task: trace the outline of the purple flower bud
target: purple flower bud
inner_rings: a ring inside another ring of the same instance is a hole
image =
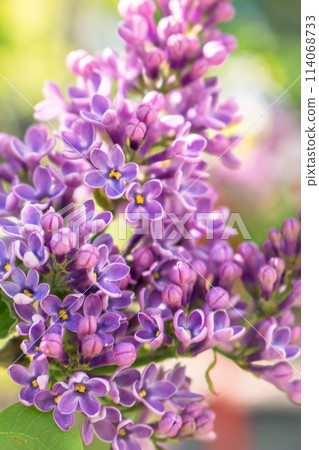
[[[85,336],[82,341],[82,354],[86,357],[90,357],[92,358],[99,355],[101,352],[103,348],[103,344],[101,339],[97,335],[93,334],[94,335],[90,334],[86,336]]]
[[[130,140],[130,144],[132,149],[137,150],[138,147],[146,132],[146,125],[142,122],[138,120],[133,120],[127,125],[126,129],[126,133],[128,137]]]
[[[162,296],[162,300],[171,307],[174,308],[180,308],[182,303],[183,293],[182,289],[177,285],[169,285],[164,288],[164,289],[161,296]]]
[[[221,242],[213,246],[210,252],[210,260],[214,263],[219,265],[220,264],[226,261],[228,261],[232,260],[233,256],[233,251],[229,244],[225,242]]]
[[[93,334],[96,332],[97,328],[97,322],[95,317],[91,315],[83,317],[82,317],[79,322],[77,329],[77,332],[80,338],[87,335]]]
[[[206,414],[202,414],[196,421],[196,432],[201,435],[205,435],[212,431],[214,426],[214,416],[212,417]]]
[[[134,262],[138,269],[138,271],[144,270],[150,267],[154,260],[154,257],[152,251],[146,246],[142,245],[133,252]]]
[[[209,63],[206,58],[201,58],[194,62],[192,66],[191,70],[184,75],[182,79],[182,85],[186,85],[200,78],[207,73],[207,72],[209,68]]]
[[[204,278],[206,277],[207,271],[207,267],[205,263],[201,260],[197,259],[197,260],[192,261],[192,266],[197,273],[198,273],[199,277]]]
[[[237,40],[235,36],[228,34],[224,34],[221,39],[224,46],[227,50],[230,53],[234,52],[237,48]]]
[[[211,309],[218,309],[225,308],[229,303],[229,295],[227,291],[222,288],[218,286],[211,288],[208,292],[207,292],[205,300]]]
[[[302,403],[301,402],[301,380],[295,380],[287,384],[286,389],[288,393],[290,399],[294,402],[298,404]]]
[[[259,249],[257,244],[253,242],[242,242],[238,247],[238,253],[243,257],[244,261],[255,259],[258,255],[259,253]]]
[[[181,286],[182,286],[188,283],[190,279],[191,275],[191,271],[189,265],[183,262],[184,261],[179,261],[170,269],[169,273],[169,277],[172,282]]]
[[[231,261],[227,261],[222,264],[219,268],[220,285],[225,289],[230,290],[232,287],[236,279],[240,278],[242,271],[240,267],[235,263]]]
[[[275,269],[269,265],[263,265],[259,270],[257,276],[264,295],[266,295],[267,300],[268,299],[272,291],[277,278],[277,273]]]
[[[63,228],[58,231],[58,232],[54,234],[50,242],[51,249],[54,254],[59,255],[65,255],[75,247],[77,240],[76,235],[68,228]]]
[[[145,55],[145,62],[149,76],[152,78],[156,78],[158,75],[159,71],[159,67],[164,60],[165,58],[164,54],[162,50],[156,47],[155,47],[148,51]]]
[[[46,232],[50,232],[54,234],[56,232],[62,227],[63,223],[63,219],[61,215],[53,210],[50,210],[42,216],[40,220],[41,225],[44,231]]]
[[[182,421],[182,426],[179,431],[179,436],[183,437],[186,436],[191,435],[195,432],[196,428],[196,424],[195,419],[192,415],[183,415]]]
[[[220,42],[216,41],[213,41],[206,43],[203,48],[203,53],[206,58],[211,65],[219,65],[223,63],[227,57],[228,55],[227,51],[223,45]]]
[[[130,343],[126,342],[124,344],[124,342],[116,345],[113,352],[113,356],[115,361],[118,366],[129,366],[133,364],[135,362],[136,358],[136,349],[134,345]]]
[[[45,334],[40,344],[40,348],[44,355],[48,356],[49,357],[57,359],[61,359],[64,353],[62,340],[62,336],[56,333],[47,333],[49,334]]]
[[[214,10],[214,16],[216,23],[228,21],[232,19],[234,15],[235,11],[234,6],[229,3],[225,1],[217,3],[216,7]]]
[[[279,230],[275,228],[271,228],[268,233],[268,238],[271,242],[274,248],[278,251],[280,251],[282,235],[280,231],[281,230]]]
[[[299,222],[298,220],[294,218],[290,218],[290,219],[285,220],[282,227],[282,231],[285,243],[285,253],[289,256],[293,254],[294,254],[296,247],[297,239],[300,232],[301,227]]]
[[[285,268],[285,264],[283,260],[282,259],[277,257],[274,257],[270,259],[268,263],[270,266],[274,268],[277,274],[277,283],[275,284],[279,284],[281,277],[284,272]]]
[[[165,413],[163,417],[161,419],[158,426],[160,431],[165,435],[169,437],[173,437],[176,436],[182,425],[182,419],[180,415],[172,411],[170,411]]]
[[[167,48],[169,56],[170,62],[172,68],[175,68],[179,67],[180,63],[188,49],[188,42],[186,38],[183,34],[173,34],[168,38],[167,43]]]
[[[141,104],[138,108],[136,112],[137,117],[139,121],[144,122],[147,127],[151,126],[154,122],[156,122],[158,115],[157,111],[150,105],[148,104]]]
[[[202,410],[199,404],[195,402],[192,402],[187,405],[186,406],[184,410],[184,414],[194,416],[192,417],[197,418],[201,415],[202,411]]]
[[[79,250],[77,254],[76,261],[76,265],[78,269],[82,269],[83,268],[88,269],[92,269],[96,264],[98,260],[99,256],[99,249],[91,244],[84,244]]]

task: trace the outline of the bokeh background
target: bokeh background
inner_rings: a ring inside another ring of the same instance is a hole
[[[234,97],[238,102],[244,119],[233,131],[245,137],[233,152],[243,161],[241,167],[235,171],[223,168],[220,164],[215,164],[211,171],[211,179],[220,194],[219,203],[228,205],[233,212],[239,212],[252,238],[259,244],[264,240],[269,226],[280,226],[283,220],[290,215],[297,216],[300,204],[300,128],[299,124],[300,90],[300,1],[290,0],[289,4],[275,0],[234,0],[237,13],[234,20],[222,26],[223,30],[236,35],[239,46],[237,52],[231,56],[226,64],[214,71],[220,78],[223,88],[222,98]],[[42,99],[41,89],[46,78],[57,81],[64,89],[75,80],[65,69],[65,56],[71,50],[83,48],[91,52],[109,46],[121,50],[123,46],[116,33],[118,18],[115,0],[0,0],[0,130],[23,137],[25,130],[33,121],[33,106]],[[217,415],[216,428],[219,438],[215,443],[182,443],[181,449],[242,450],[300,450],[300,424],[299,409],[289,403],[284,394],[238,369],[230,362],[221,358],[211,376],[219,396],[207,395]],[[4,408],[17,399],[17,389],[4,374],[0,379],[0,408]],[[202,355],[200,361],[190,365],[189,369],[195,379],[194,390],[204,391],[204,371],[208,364],[206,355]],[[94,441],[90,448],[98,450],[107,446]]]

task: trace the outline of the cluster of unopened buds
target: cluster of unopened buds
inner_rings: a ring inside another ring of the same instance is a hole
[[[300,327],[294,322],[300,301],[300,222],[293,218],[286,220],[281,230],[271,229],[261,249],[253,242],[242,242],[235,251],[229,241],[222,238],[225,232],[230,236],[235,232],[227,226],[228,209],[215,206],[217,194],[208,181],[209,157],[216,156],[229,167],[236,167],[239,160],[230,152],[240,137],[221,134],[224,129],[240,120],[234,100],[219,103],[220,87],[216,78],[209,75],[236,47],[236,39],[217,30],[216,25],[232,18],[234,10],[230,2],[221,0],[166,1],[138,0],[133,2],[120,0],[118,9],[123,18],[118,31],[127,44],[124,58],[107,48],[93,56],[81,49],[67,56],[67,66],[76,76],[76,85],[68,88],[68,98],[64,97],[56,84],[48,81],[44,88],[45,100],[37,105],[35,118],[43,122],[58,118],[59,126],[50,137],[45,124],[32,125],[23,140],[4,134],[0,135],[0,224],[4,233],[0,243],[0,279],[2,295],[18,319],[16,327],[24,357],[9,368],[10,378],[21,386],[20,401],[44,411],[52,411],[56,423],[64,432],[74,426],[74,412],[85,415],[82,432],[84,443],[90,444],[94,434],[117,449],[138,450],[148,438],[156,445],[185,438],[214,439],[214,416],[203,395],[191,391],[191,382],[180,363],[165,371],[158,363],[171,358],[193,357],[207,350],[214,364],[216,352],[230,358],[242,368],[286,391],[293,402],[300,402],[300,380],[295,380],[289,360],[300,357]],[[132,230],[124,245],[116,239],[114,230],[127,224]],[[212,221],[203,219],[215,213],[222,219]]]

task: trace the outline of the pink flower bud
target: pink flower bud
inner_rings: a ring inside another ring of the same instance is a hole
[[[223,242],[219,243],[218,243],[213,246],[210,252],[210,260],[214,263],[219,265],[220,264],[226,261],[228,261],[232,260],[233,256],[233,251],[231,247],[227,243]]]
[[[224,46],[220,42],[216,41],[213,41],[206,43],[203,48],[203,53],[210,65],[214,65],[214,66],[222,64],[226,59],[228,55],[228,53]]]
[[[53,210],[50,210],[42,216],[40,220],[41,225],[44,231],[46,232],[50,232],[54,234],[62,227],[63,223],[63,219],[61,215]]]
[[[68,228],[63,228],[58,231],[58,232],[54,234],[50,242],[51,249],[54,254],[58,255],[65,255],[75,247],[77,240],[76,235]]]
[[[182,303],[183,292],[181,288],[177,285],[169,285],[164,288],[164,289],[161,296],[163,301],[170,306],[174,308],[180,308]]]
[[[282,231],[285,243],[285,253],[289,256],[293,254],[294,254],[296,247],[297,239],[300,232],[301,227],[299,222],[298,220],[294,218],[290,218],[290,219],[285,220],[282,227]]]
[[[154,257],[152,251],[146,246],[143,245],[134,250],[133,255],[134,259],[134,263],[137,267],[138,271],[144,270],[150,267],[154,260]]]
[[[93,268],[96,264],[98,260],[99,256],[99,249],[91,244],[84,244],[79,250],[77,254],[76,261],[76,265],[78,269],[83,269],[81,268],[89,269]]]
[[[222,288],[218,286],[216,286],[209,290],[206,295],[205,300],[211,309],[221,309],[226,307],[229,303],[229,295],[227,291]]]
[[[178,432],[182,425],[182,419],[180,415],[172,411],[170,411],[165,413],[163,417],[161,419],[158,426],[160,431],[165,435],[169,437],[173,437],[177,435]]]
[[[146,125],[142,122],[138,120],[133,120],[127,125],[126,129],[126,133],[129,139],[130,139],[131,147],[136,150],[138,148],[139,144],[145,135],[146,131]]]
[[[189,265],[183,262],[183,261],[179,261],[170,269],[169,273],[169,277],[172,282],[181,286],[186,284],[189,282],[191,275],[191,271]]]
[[[96,333],[97,327],[97,322],[95,317],[93,316],[86,316],[82,318],[81,318],[78,324],[78,326],[77,331],[80,338],[87,335]]]
[[[64,353],[62,339],[61,335],[60,335],[56,333],[47,333],[49,334],[45,334],[40,344],[40,348],[44,355],[57,359],[61,359]]]
[[[116,345],[115,349],[114,347],[113,355],[115,362],[118,366],[129,366],[133,364],[135,362],[136,358],[136,350],[134,345],[130,343],[126,342],[124,342]]]
[[[158,115],[157,111],[150,105],[148,104],[141,104],[138,108],[136,113],[138,120],[144,122],[147,127],[151,126],[154,122],[156,122]]]
[[[82,354],[86,357],[90,357],[92,358],[100,354],[103,348],[103,344],[99,336],[92,334],[94,335],[89,335],[85,336],[82,341],[81,350],[82,348]]]

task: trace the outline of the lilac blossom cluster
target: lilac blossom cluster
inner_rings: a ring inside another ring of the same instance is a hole
[[[138,0],[119,2],[119,11],[123,18],[118,31],[126,43],[126,55],[122,57],[108,47],[94,56],[81,49],[67,56],[67,66],[76,76],[76,85],[69,88],[66,99],[54,82],[47,82],[44,89],[45,100],[37,105],[35,118],[43,122],[57,118],[59,126],[50,138],[45,124],[32,125],[27,131],[23,140],[4,134],[0,135],[0,225],[4,233],[0,243],[0,279],[3,298],[7,300],[18,320],[16,331],[21,336],[22,364],[11,364],[8,375],[21,386],[20,401],[26,406],[34,405],[41,411],[52,411],[56,423],[64,432],[74,426],[74,412],[85,415],[82,432],[84,443],[90,444],[94,435],[111,444],[113,449],[141,449],[144,439],[151,439],[155,444],[187,438],[214,439],[214,413],[209,410],[203,395],[191,391],[191,381],[180,364],[167,371],[156,364],[170,358],[193,357],[207,350],[222,353],[246,370],[286,391],[293,401],[300,402],[300,380],[294,380],[290,361],[300,354],[300,327],[295,322],[300,301],[300,222],[293,218],[285,221],[281,230],[272,229],[261,249],[253,242],[244,242],[234,251],[228,240],[223,239],[225,229],[231,236],[234,231],[227,226],[228,208],[216,207],[217,194],[209,182],[207,157],[216,156],[229,167],[236,167],[239,161],[229,150],[240,138],[226,136],[221,131],[240,120],[234,100],[219,103],[219,80],[209,75],[237,47],[235,38],[220,31],[215,25],[232,18],[234,10],[228,1],[215,0],[169,1]],[[121,213],[134,230],[123,246],[113,233]],[[218,213],[220,220],[203,220],[204,215]],[[156,232],[160,221],[162,233]]]

